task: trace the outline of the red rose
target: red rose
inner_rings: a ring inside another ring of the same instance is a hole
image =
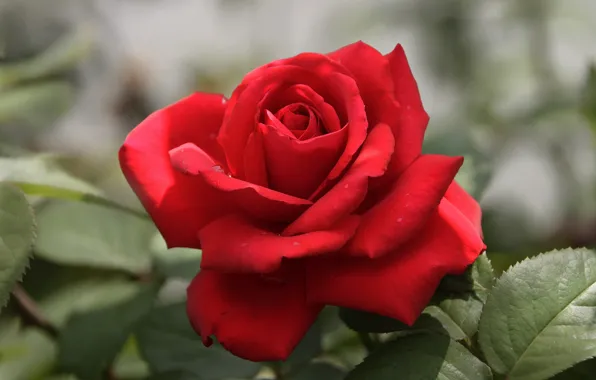
[[[385,56],[360,41],[329,54],[306,53],[270,63],[247,74],[228,101],[221,95],[196,93],[152,114],[129,134],[119,154],[123,172],[170,247],[203,248],[201,270],[188,289],[187,311],[192,325],[209,345],[212,335],[233,354],[254,361],[286,359],[325,305],[337,305],[376,313],[412,324],[423,310],[444,275],[461,273],[485,248],[481,237],[479,205],[452,180],[463,162],[463,158],[421,154],[421,147],[428,118],[401,45]]]

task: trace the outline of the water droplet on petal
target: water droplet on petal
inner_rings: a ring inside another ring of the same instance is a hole
[[[210,139],[215,140],[217,136],[216,133],[210,133],[209,136]]]
[[[349,188],[349,184],[345,184],[344,187],[345,189]]]
[[[222,97],[222,104],[225,104],[228,100],[226,97]]]
[[[400,223],[403,221],[403,218],[399,217],[401,218],[397,218],[397,222]]]
[[[293,242],[293,246],[299,246],[302,245],[298,242]]]
[[[214,165],[212,168],[213,170],[217,172],[224,173],[224,171],[222,167],[218,165]]]

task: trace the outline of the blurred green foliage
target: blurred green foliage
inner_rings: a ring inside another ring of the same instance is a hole
[[[214,380],[223,378],[305,380],[340,380],[367,354],[360,338],[370,338],[370,345],[380,344],[367,333],[396,332],[406,328],[343,309],[342,318],[361,335],[341,324],[337,309],[327,309],[288,362],[259,365],[233,357],[218,346],[206,350],[188,323],[184,311],[185,286],[199,269],[200,251],[181,249],[165,250],[165,244],[145,214],[132,199],[113,157],[92,158],[81,155],[66,157],[39,149],[40,143],[78,98],[79,68],[86,62],[95,59],[94,32],[89,28],[56,22],[43,26],[43,32],[28,33],[27,8],[15,1],[0,6],[0,183],[0,225],[0,233],[11,234],[11,246],[0,246],[0,285],[13,288],[11,299],[0,314],[0,379],[5,380],[142,380]],[[483,40],[476,27],[479,2],[460,0],[385,1],[370,7],[371,11],[332,23],[331,36],[355,35],[378,24],[407,28],[420,37],[419,54],[435,88],[448,88],[453,97],[453,109],[446,118],[432,117],[424,149],[428,152],[465,156],[466,160],[457,180],[484,206],[483,228],[495,276],[528,256],[560,247],[596,247],[596,215],[584,215],[586,204],[596,198],[596,184],[583,181],[569,150],[569,134],[591,133],[596,145],[596,71],[594,62],[586,62],[586,78],[580,86],[564,83],[553,66],[548,28],[554,2],[545,0],[507,1],[503,28],[519,28],[523,34],[529,81],[534,84],[533,97],[512,110],[500,106],[509,93],[502,86],[513,64],[491,59],[495,44]],[[431,332],[434,346],[410,336],[413,347],[429,356],[435,371],[448,371],[436,357],[446,358],[464,373],[486,373],[486,367],[474,359],[467,359],[459,341],[476,354],[472,341],[486,299],[481,288],[495,280],[480,261],[470,274],[475,289],[453,290],[462,278],[445,280],[442,289],[415,328]],[[485,204],[485,194],[494,179],[499,162],[508,156],[511,144],[523,137],[537,144],[555,168],[557,181],[563,189],[564,216],[553,232],[532,234],[532,219],[511,199]],[[232,86],[264,55],[277,55],[258,48],[225,67],[212,68],[199,62],[189,73],[197,90],[222,91]],[[113,106],[127,113],[112,115],[123,120],[124,130],[132,128],[126,115],[146,116],[151,108],[146,87],[130,85],[120,91],[128,95]],[[403,345],[396,343],[370,360],[351,375],[350,379],[364,379],[398,355],[408,365]],[[18,211],[1,209],[6,205],[27,210],[32,207],[37,227],[37,240],[33,240],[33,220],[6,218]],[[588,361],[556,377],[582,379],[593,369],[594,361]],[[224,11],[239,5],[237,1],[222,1]],[[561,124],[570,115],[581,121],[573,125]],[[258,6],[257,1],[240,5],[246,8]],[[20,280],[30,259],[30,268]]]

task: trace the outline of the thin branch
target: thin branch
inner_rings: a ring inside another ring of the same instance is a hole
[[[365,347],[369,354],[373,351],[374,351],[377,345],[373,339],[370,334],[361,332],[358,334],[361,341]]]
[[[36,303],[29,295],[21,285],[17,283],[12,292],[13,296],[20,314],[24,322],[30,325],[36,326],[43,330],[56,339],[58,335],[58,330],[50,321],[46,319],[39,309]]]

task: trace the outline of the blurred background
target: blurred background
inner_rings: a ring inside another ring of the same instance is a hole
[[[386,54],[398,43],[403,44],[431,119],[425,143],[425,151],[467,157],[458,179],[480,201],[484,211],[483,223],[489,256],[498,272],[526,256],[561,247],[596,246],[596,65],[596,3],[592,0],[383,0],[375,1],[355,0],[0,0],[0,180],[29,181],[108,198],[135,209],[138,203],[120,173],[116,152],[128,132],[152,111],[197,90],[229,94],[245,73],[264,63],[305,51],[328,52],[361,39]],[[35,198],[40,236],[31,269],[25,277],[24,286],[35,301],[50,311],[52,321],[59,325],[72,311],[64,306],[57,312],[56,300],[69,304],[52,288],[66,289],[68,268],[94,268],[103,274],[118,269],[138,275],[146,261],[136,240],[149,241],[155,230],[124,223],[121,227],[137,237],[122,257],[112,251],[89,258],[101,241],[85,240],[84,221],[91,215],[62,202],[46,204]],[[104,287],[93,300],[114,295]],[[2,376],[3,361],[0,356],[0,379],[20,378]]]

